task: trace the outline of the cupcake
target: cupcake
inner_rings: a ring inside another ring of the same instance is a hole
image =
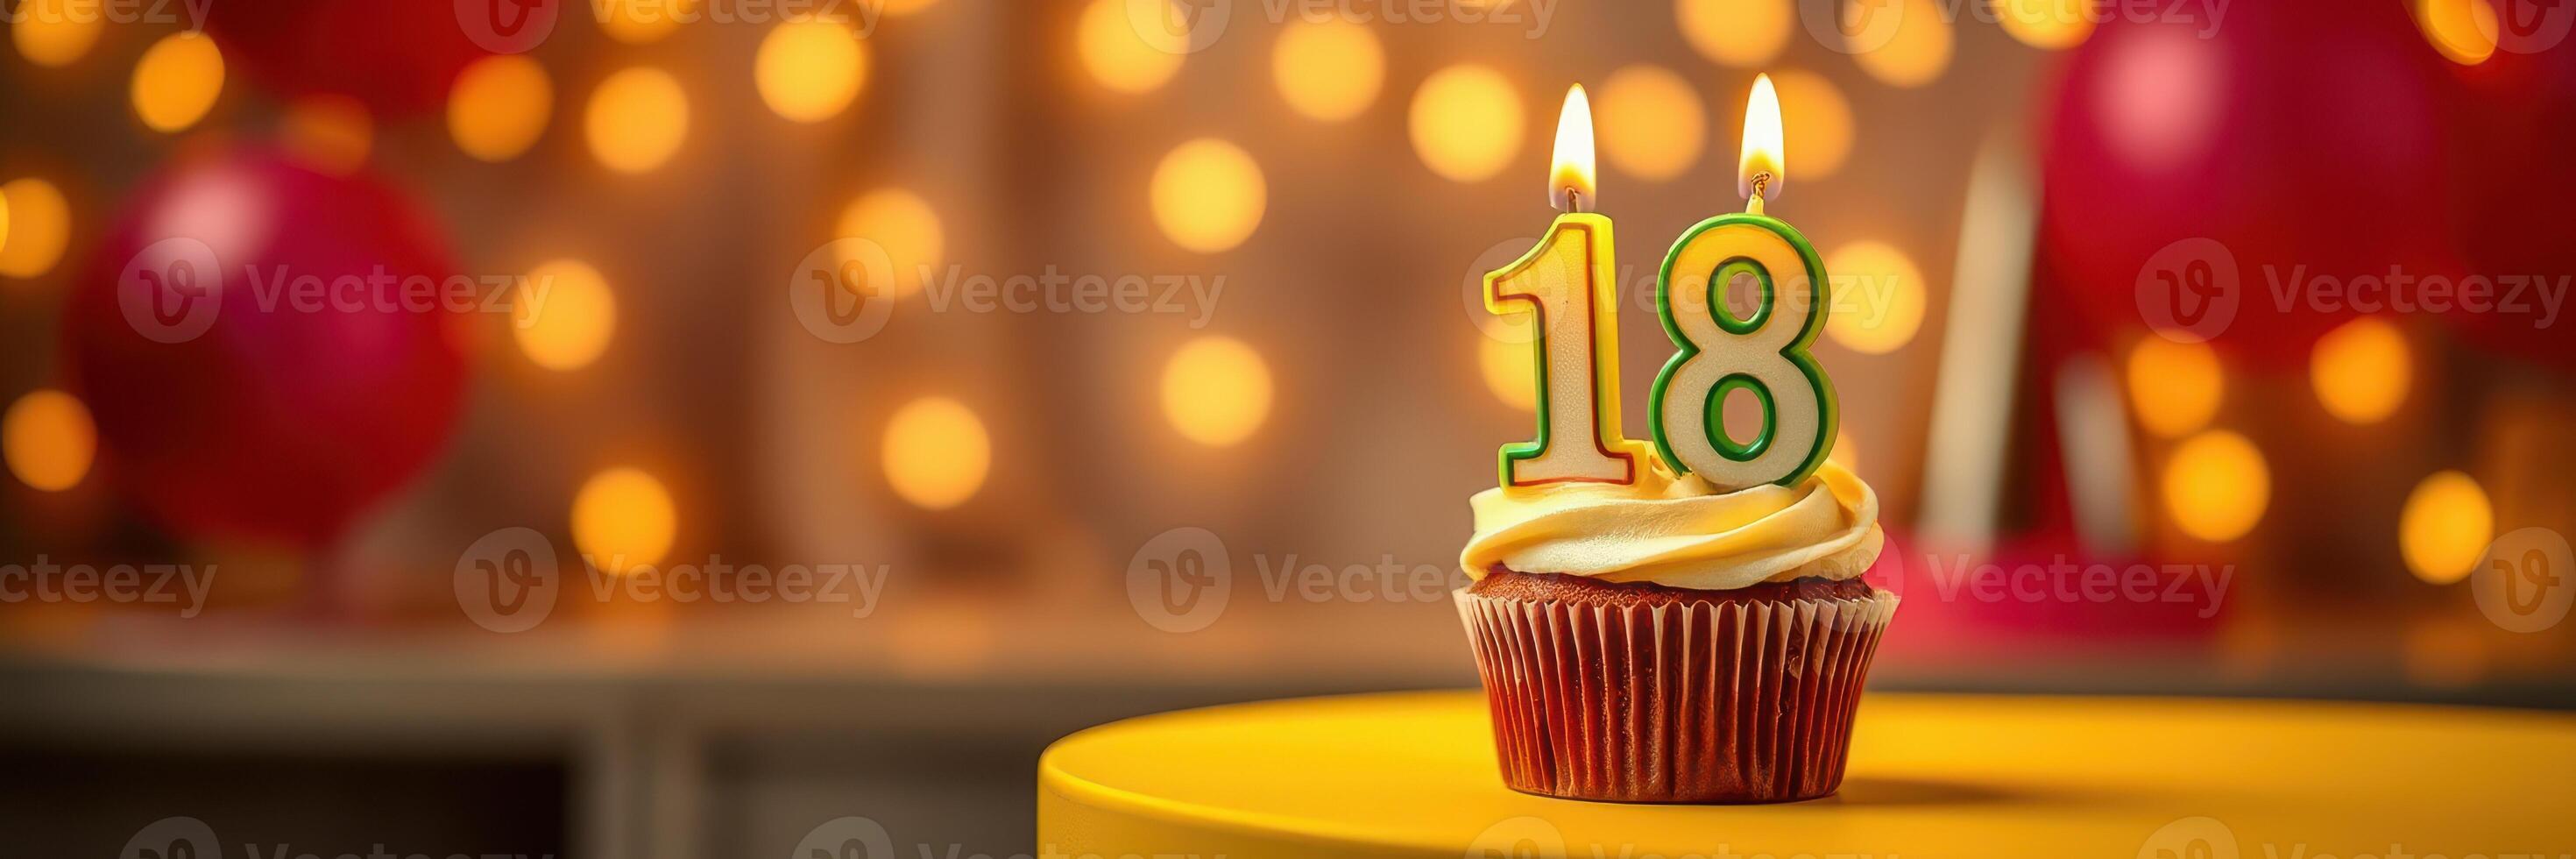
[[[1460,557],[1474,583],[1456,593],[1491,711],[1503,778],[1513,790],[1554,797],[1635,802],[1742,803],[1793,801],[1830,795],[1842,780],[1856,707],[1871,659],[1898,600],[1861,579],[1883,546],[1874,492],[1851,472],[1830,462],[1793,487],[1769,485],[1722,493],[1694,475],[1673,476],[1652,468],[1633,485],[1574,483],[1489,489],[1472,498],[1476,530]]]

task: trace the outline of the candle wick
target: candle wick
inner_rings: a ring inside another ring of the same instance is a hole
[[[1750,181],[1752,192],[1748,202],[1748,213],[1761,214],[1764,210],[1765,197],[1768,186],[1773,179],[1773,174],[1767,171],[1754,173]]]
[[[1585,209],[1580,191],[1575,186],[1569,185],[1564,188],[1567,198],[1567,213],[1585,213]]]

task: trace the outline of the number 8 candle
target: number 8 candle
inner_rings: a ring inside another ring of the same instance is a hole
[[[1739,167],[1740,191],[1750,200],[1747,211],[1704,220],[1684,233],[1666,257],[1658,278],[1656,304],[1660,322],[1679,350],[1657,376],[1651,391],[1656,449],[1675,471],[1695,473],[1717,490],[1730,491],[1771,483],[1794,486],[1824,462],[1836,435],[1837,411],[1833,386],[1809,350],[1826,323],[1828,280],[1818,254],[1796,229],[1764,214],[1766,198],[1777,198],[1783,185],[1784,148],[1777,96],[1767,75],[1758,76],[1749,100]],[[1723,407],[1728,393],[1740,389],[1752,395],[1762,408],[1761,428],[1751,440],[1738,441],[1724,428]],[[1739,317],[1722,298],[1739,279],[1753,286],[1755,308]]]
[[[1549,192],[1552,205],[1561,212],[1536,247],[1520,259],[1484,277],[1485,305],[1497,315],[1534,315],[1532,353],[1536,370],[1537,440],[1504,445],[1498,456],[1499,481],[1504,487],[1570,483],[1634,484],[1648,461],[1648,445],[1625,438],[1621,428],[1617,350],[1616,286],[1611,221],[1586,209],[1595,194],[1593,141],[1588,101],[1581,86],[1571,87],[1560,115]]]

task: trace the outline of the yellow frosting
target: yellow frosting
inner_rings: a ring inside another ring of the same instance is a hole
[[[1576,483],[1488,489],[1471,498],[1476,530],[1460,556],[1466,574],[1481,579],[1496,563],[1519,572],[1574,574],[1615,582],[1650,582],[1673,587],[1720,590],[1807,577],[1841,580],[1859,576],[1875,561],[1883,545],[1876,497],[1868,485],[1842,466],[1828,462],[1796,487],[1769,485],[1720,494],[1696,475],[1671,476],[1660,469],[1646,469],[1635,486]]]

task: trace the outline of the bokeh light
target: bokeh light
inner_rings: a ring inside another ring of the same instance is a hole
[[[2319,339],[2313,349],[2310,365],[2310,379],[2319,402],[2329,413],[2347,423],[2370,425],[2390,417],[2405,400],[2412,383],[2412,365],[2407,340],[2396,324],[2380,317],[2364,317],[2342,324]]]
[[[839,114],[863,88],[867,73],[867,56],[863,42],[846,26],[817,18],[780,23],[763,40],[757,54],[755,73],[757,87],[765,103],[782,117],[801,122],[816,122]]]
[[[2478,65],[2491,57],[2497,48],[2500,30],[2497,10],[2489,0],[2414,0],[2415,18],[2427,39],[2444,57],[2463,65]]]
[[[2099,0],[1995,0],[1994,8],[2000,25],[2008,34],[2032,47],[2048,50],[2065,50],[2079,45],[2091,34],[2101,13],[2096,7]]]
[[[2493,512],[2487,494],[2473,478],[2459,471],[2441,471],[2426,478],[2413,489],[2402,506],[2399,530],[2400,552],[2409,570],[2421,580],[2435,584],[2450,584],[2461,580],[2472,574],[2494,536]]]
[[[1850,434],[1848,428],[1838,427],[1833,448],[1828,454],[1828,461],[1834,462],[1855,473],[1859,472],[1861,459],[1856,440]]]
[[[1917,88],[1935,81],[1947,70],[1954,50],[1954,29],[1935,0],[1896,0],[1895,9],[1887,8],[1888,0],[1847,0],[1844,10],[1846,47],[1862,70],[1883,83],[1902,88]]]
[[[923,269],[941,264],[944,252],[944,230],[940,218],[927,201],[912,192],[897,188],[886,188],[863,195],[845,208],[836,225],[835,237],[867,239],[883,249],[893,267],[893,281],[880,288],[885,298],[896,299],[916,293],[921,287]]]
[[[338,175],[349,175],[365,164],[373,145],[373,126],[365,104],[350,96],[324,93],[298,97],[287,106],[282,116],[280,133],[283,147],[301,161],[317,170]]]
[[[1189,439],[1215,448],[1240,443],[1261,427],[1270,409],[1273,390],[1269,371],[1262,357],[1250,345],[1230,337],[1210,334],[1187,343],[1172,356],[1162,375],[1161,396],[1164,412],[1176,430]]]
[[[1164,157],[1151,178],[1151,207],[1156,222],[1168,238],[1185,248],[1202,253],[1222,252],[1238,246],[1258,228],[1266,207],[1266,185],[1259,165],[1243,149],[1222,140],[1208,138],[1185,142]]]
[[[64,67],[80,59],[96,42],[105,25],[103,0],[19,0],[15,8],[16,17],[9,26],[13,43],[21,55],[33,64],[48,67]]]
[[[1314,20],[1300,18],[1287,23],[1275,44],[1272,63],[1274,80],[1286,102],[1298,113],[1317,120],[1331,122],[1351,119],[1366,109],[1376,98],[1383,83],[1385,58],[1378,36],[1365,24],[1334,18]]]
[[[1409,113],[1410,138],[1418,156],[1436,173],[1457,182],[1477,182],[1494,176],[1518,154],[1524,135],[1524,113],[1519,97],[1503,74],[1486,66],[1467,64],[1448,67],[1430,76],[1415,93]]]
[[[0,185],[0,199],[7,200],[8,214],[5,237],[0,239],[0,274],[17,278],[34,278],[49,272],[61,256],[68,242],[70,230],[70,214],[67,200],[54,185],[40,178],[24,177]]]
[[[1614,71],[1602,86],[1597,100],[1599,143],[1609,164],[1642,180],[1661,181],[1677,177],[1695,165],[1701,157],[1708,134],[1707,112],[1700,96],[1681,75],[1660,66],[1639,63]]]
[[[11,473],[26,485],[42,491],[62,491],[77,485],[89,472],[95,456],[97,439],[91,416],[84,404],[72,395],[56,390],[40,389],[18,398],[0,418],[0,450]]]
[[[2251,441],[2236,432],[2213,429],[2187,439],[2176,448],[2166,464],[2162,484],[2167,513],[2186,535],[2208,542],[2227,542],[2246,535],[2260,520],[2269,502],[2269,474],[2265,459]]]
[[[1131,94],[1149,92],[1165,84],[1180,70],[1188,44],[1188,34],[1173,34],[1167,27],[1137,26],[1130,21],[1126,0],[1093,0],[1082,13],[1077,25],[1078,52],[1084,66],[1099,83],[1114,91]]]
[[[453,85],[447,107],[447,121],[450,134],[461,151],[474,158],[489,162],[504,162],[525,152],[543,133],[549,121],[553,102],[552,85],[544,68],[534,60],[518,53],[486,56],[465,67]]]
[[[1784,132],[1794,171],[1802,179],[1817,179],[1832,176],[1843,166],[1852,150],[1855,137],[1855,116],[1846,98],[1828,78],[1812,72],[1792,69],[1771,73],[1781,107]]]
[[[905,404],[890,419],[883,442],[883,467],[892,490],[907,502],[927,510],[944,510],[958,506],[973,497],[984,483],[991,464],[990,442],[983,422],[963,403],[944,397],[928,397]]]
[[[2132,167],[2163,170],[2184,164],[2211,144],[2223,110],[2226,93],[2220,70],[2224,59],[2209,40],[2197,38],[2180,28],[2148,28],[2103,46],[2103,71],[2093,83],[2100,89],[2088,98],[2107,144]]]
[[[939,0],[877,0],[879,10],[884,14],[894,16],[905,16],[917,13],[936,4]]]
[[[2177,438],[2206,428],[2216,415],[2224,399],[2226,383],[2221,364],[2213,349],[2204,342],[2180,342],[2152,334],[2142,337],[2130,351],[2126,365],[2126,381],[2132,409],[2139,423],[2155,436]]]
[[[1712,61],[1737,68],[1754,69],[1767,65],[1777,57],[1796,29],[1795,14],[1791,0],[1675,0],[1675,12],[1679,29],[1693,48]]]
[[[587,8],[595,14],[603,31],[616,40],[630,44],[646,44],[661,39],[694,15],[698,0],[570,0],[574,8]]]
[[[670,493],[658,479],[635,467],[618,467],[595,474],[578,491],[571,510],[571,529],[575,545],[594,569],[620,576],[636,568],[656,564],[663,560],[675,540],[678,516]]]
[[[655,169],[671,159],[686,138],[689,118],[687,99],[676,78],[658,69],[637,66],[616,72],[603,81],[593,95],[586,114],[585,128],[590,150],[603,165],[620,172],[639,173]]]
[[[543,263],[528,274],[513,297],[513,332],[522,353],[539,366],[558,371],[575,370],[593,363],[612,341],[617,319],[615,294],[605,279],[594,267],[578,260],[562,259]]]
[[[131,101],[138,117],[150,128],[165,133],[181,131],[196,123],[212,108],[221,93],[225,75],[224,62],[214,40],[201,32],[179,32],[164,37],[147,49],[136,66],[131,85]]]
[[[1534,411],[1536,403],[1535,369],[1531,344],[1527,342],[1511,342],[1501,338],[1479,336],[1478,341],[1478,360],[1482,378],[1489,391],[1502,403],[1522,411]]]
[[[1879,355],[1893,352],[1910,342],[1921,326],[1928,302],[1927,291],[1919,268],[1902,250],[1881,241],[1857,241],[1836,250],[1825,262],[1833,292],[1826,330],[1829,337],[1844,347],[1863,354]]]

